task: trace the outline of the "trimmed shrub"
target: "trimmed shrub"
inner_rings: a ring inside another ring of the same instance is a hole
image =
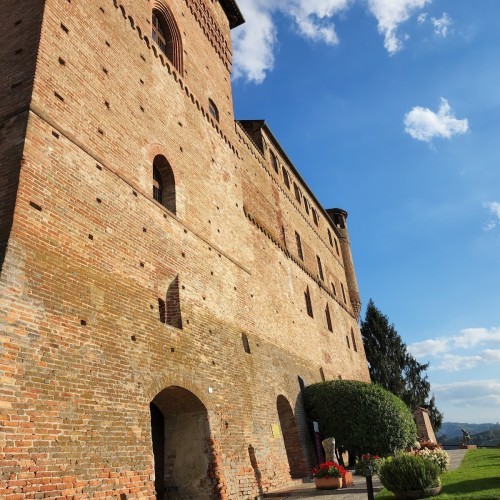
[[[440,471],[438,466],[434,463],[422,457],[409,454],[402,454],[394,459],[386,462],[381,468],[379,475],[381,481],[385,488],[392,492],[403,492],[419,490],[428,490],[440,485],[440,481],[439,477]]]
[[[417,434],[416,426],[409,410],[402,400],[379,386],[358,381],[335,380],[309,385],[305,390],[305,405],[310,416],[319,423],[322,438],[334,437],[338,447],[347,450],[352,454],[359,456],[366,453],[386,456],[404,448],[415,442]]]
[[[371,467],[371,475],[378,475],[381,467],[385,463],[385,459],[375,455],[366,454],[361,456],[357,461],[355,467],[355,474],[358,475],[367,476],[369,471],[368,467]]]

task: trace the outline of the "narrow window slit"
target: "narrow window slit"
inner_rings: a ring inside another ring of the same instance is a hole
[[[245,353],[250,354],[251,354],[251,352],[249,343],[247,335],[244,333],[242,333],[242,341]]]
[[[29,203],[31,207],[32,207],[39,211],[42,211],[42,207],[36,203],[32,201],[29,202]]]

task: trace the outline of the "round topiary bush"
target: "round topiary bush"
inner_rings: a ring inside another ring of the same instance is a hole
[[[379,475],[381,481],[385,488],[392,492],[428,491],[441,485],[439,477],[440,471],[438,465],[420,456],[408,454],[402,454],[394,459],[386,462],[381,468]]]
[[[386,456],[404,448],[415,442],[417,434],[417,430],[410,411],[401,399],[379,386],[358,381],[334,380],[311,385],[305,388],[305,403],[307,411],[314,420],[318,421],[322,438],[334,437],[338,447],[348,450],[352,454],[359,456],[366,453],[375,454]]]

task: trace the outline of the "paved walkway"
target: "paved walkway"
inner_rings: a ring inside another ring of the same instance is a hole
[[[306,499],[319,497],[323,500],[367,500],[366,479],[361,476],[353,476],[354,486],[343,489],[335,490],[317,490],[313,482],[304,484],[296,487],[278,492],[265,494],[264,498],[270,498],[284,500],[291,498],[296,499]],[[375,493],[383,489],[377,477],[373,477],[373,488]]]
[[[323,500],[367,500],[366,478],[359,476],[353,476],[354,486],[345,489],[335,490],[316,490],[313,483],[307,483],[285,490],[277,492],[265,494],[264,498],[272,498],[280,500],[285,500],[290,498],[295,499],[307,499],[319,497]],[[461,449],[455,450],[446,450],[450,457],[450,471],[458,468],[467,450]],[[382,487],[378,477],[373,477],[373,485],[375,494],[382,489]]]
[[[460,465],[465,455],[468,450],[466,449],[456,449],[452,450],[444,450],[449,454],[450,458],[450,463],[449,470],[453,470],[457,469]]]

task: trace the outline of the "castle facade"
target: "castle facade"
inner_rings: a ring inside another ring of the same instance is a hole
[[[360,303],[343,209],[324,210],[263,120],[235,121],[232,102],[230,30],[244,21],[233,0],[0,0],[0,391],[0,497],[9,500],[37,498],[253,498],[306,478],[315,458],[309,423],[302,404],[301,386],[327,379],[341,378],[370,381],[358,324]]]

